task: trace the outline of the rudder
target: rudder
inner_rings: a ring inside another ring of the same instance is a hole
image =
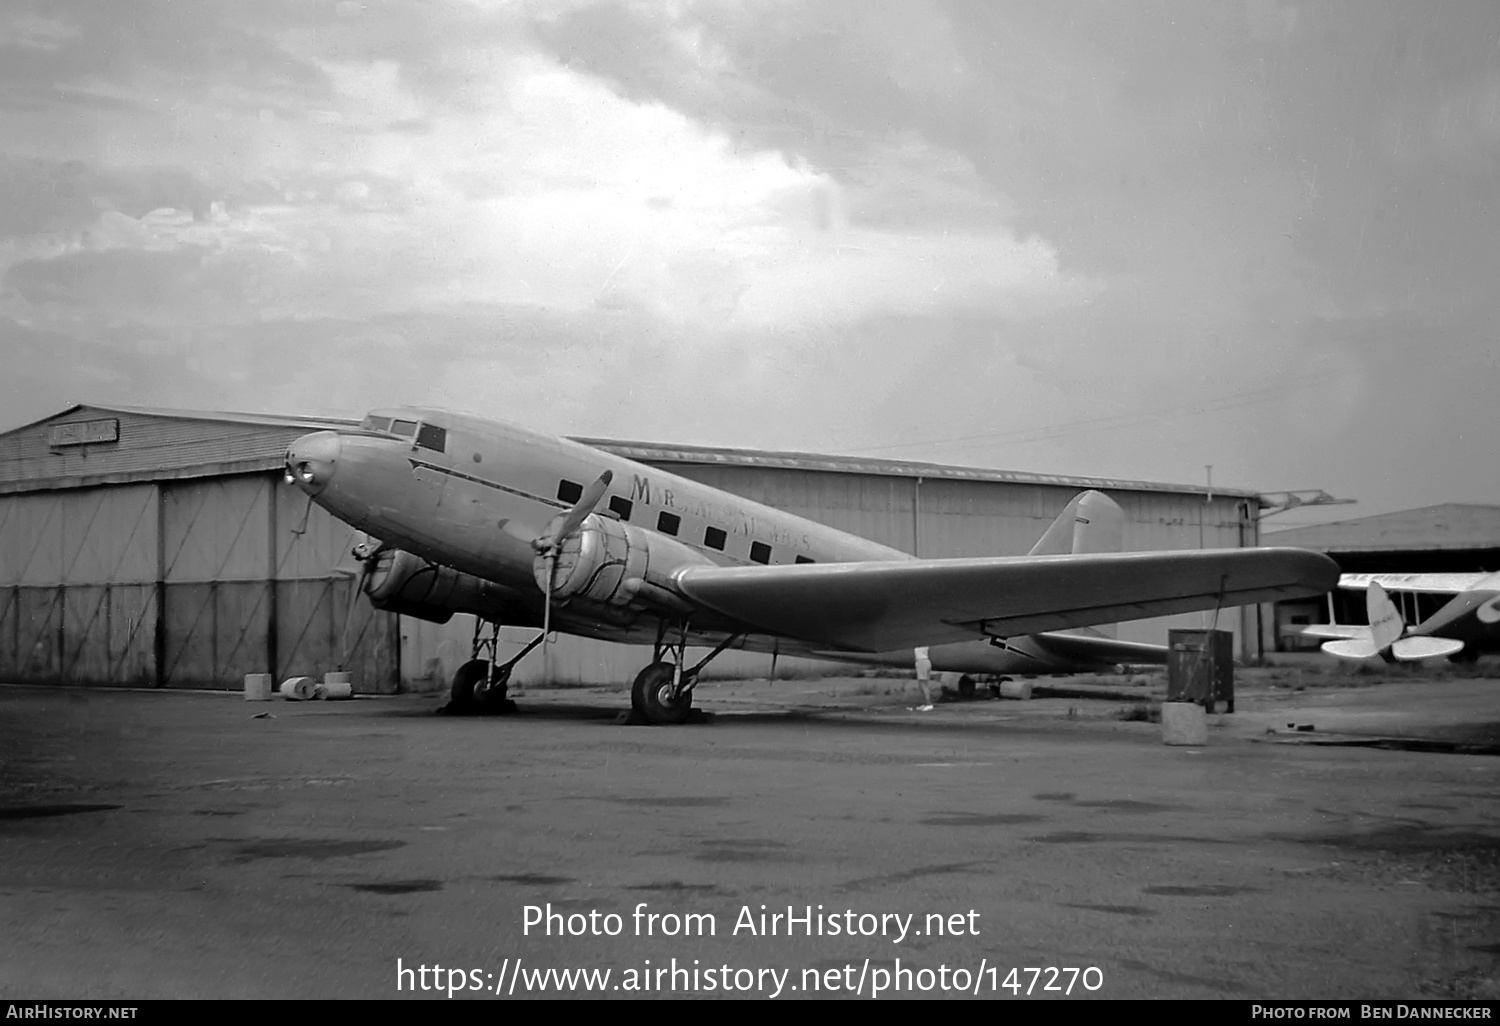
[[[1117,552],[1122,551],[1124,515],[1117,503],[1102,492],[1090,489],[1075,496],[1048,528],[1030,551],[1028,555],[1052,555]]]

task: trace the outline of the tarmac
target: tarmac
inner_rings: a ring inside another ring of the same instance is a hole
[[[1476,672],[1271,668],[1238,671],[1236,713],[1211,715],[1206,746],[1165,746],[1151,707],[1163,697],[1160,676],[1040,680],[1031,701],[946,701],[923,713],[915,683],[891,677],[700,684],[693,722],[668,728],[629,725],[625,689],[530,689],[513,717],[457,718],[436,715],[442,695],[249,704],[236,694],[0,686],[0,999],[251,997],[474,999],[572,996],[1122,998],[1500,998],[1500,757],[1500,679]]]

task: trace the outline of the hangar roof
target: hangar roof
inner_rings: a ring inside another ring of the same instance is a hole
[[[1263,543],[1300,547],[1327,552],[1383,552],[1500,549],[1500,506],[1473,504],[1448,503],[1411,510],[1351,519],[1263,534]]]
[[[122,406],[76,405],[43,419],[0,434],[0,493],[278,469],[290,440],[307,431],[358,424],[353,419]],[[1117,479],[1040,474],[905,461],[778,451],[722,448],[579,437],[578,441],[626,458],[656,464],[746,466],[836,473],[1171,493],[1209,494],[1203,485],[1179,485]],[[1237,498],[1257,498],[1256,492],[1214,487],[1211,494]],[[113,446],[124,434],[132,439],[129,447]]]
[[[1208,494],[1210,489],[1200,485],[1181,485],[1118,479],[1043,474],[916,462],[794,452],[694,446],[578,437],[573,440],[640,462],[697,465],[725,465],[810,470],[824,472],[1026,484],[1056,485],[1065,487],[1179,493]],[[1211,494],[1241,498],[1258,498],[1257,492],[1215,487]]]

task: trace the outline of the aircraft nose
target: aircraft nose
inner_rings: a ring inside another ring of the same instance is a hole
[[[317,495],[326,488],[334,473],[341,449],[341,441],[338,432],[325,430],[312,433],[296,439],[289,447],[286,459],[286,480],[310,496]]]

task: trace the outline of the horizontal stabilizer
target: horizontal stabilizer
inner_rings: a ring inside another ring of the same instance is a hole
[[[1390,647],[1390,653],[1394,658],[1404,661],[1416,661],[1455,654],[1464,648],[1463,642],[1453,639],[1419,636],[1399,638]],[[1380,650],[1370,638],[1326,642],[1322,647],[1323,652],[1345,659],[1365,659],[1380,655]]]
[[[1311,624],[1300,628],[1300,633],[1304,636],[1337,639],[1362,638],[1368,639],[1371,633],[1369,626],[1359,625],[1335,624]]]
[[[1379,654],[1379,650],[1368,636],[1363,638],[1326,642],[1321,647],[1323,652],[1340,658],[1351,659],[1364,659],[1373,657]]]
[[[1392,655],[1399,660],[1412,661],[1451,655],[1461,651],[1465,647],[1461,640],[1424,636],[1403,637],[1394,642],[1391,648]]]

